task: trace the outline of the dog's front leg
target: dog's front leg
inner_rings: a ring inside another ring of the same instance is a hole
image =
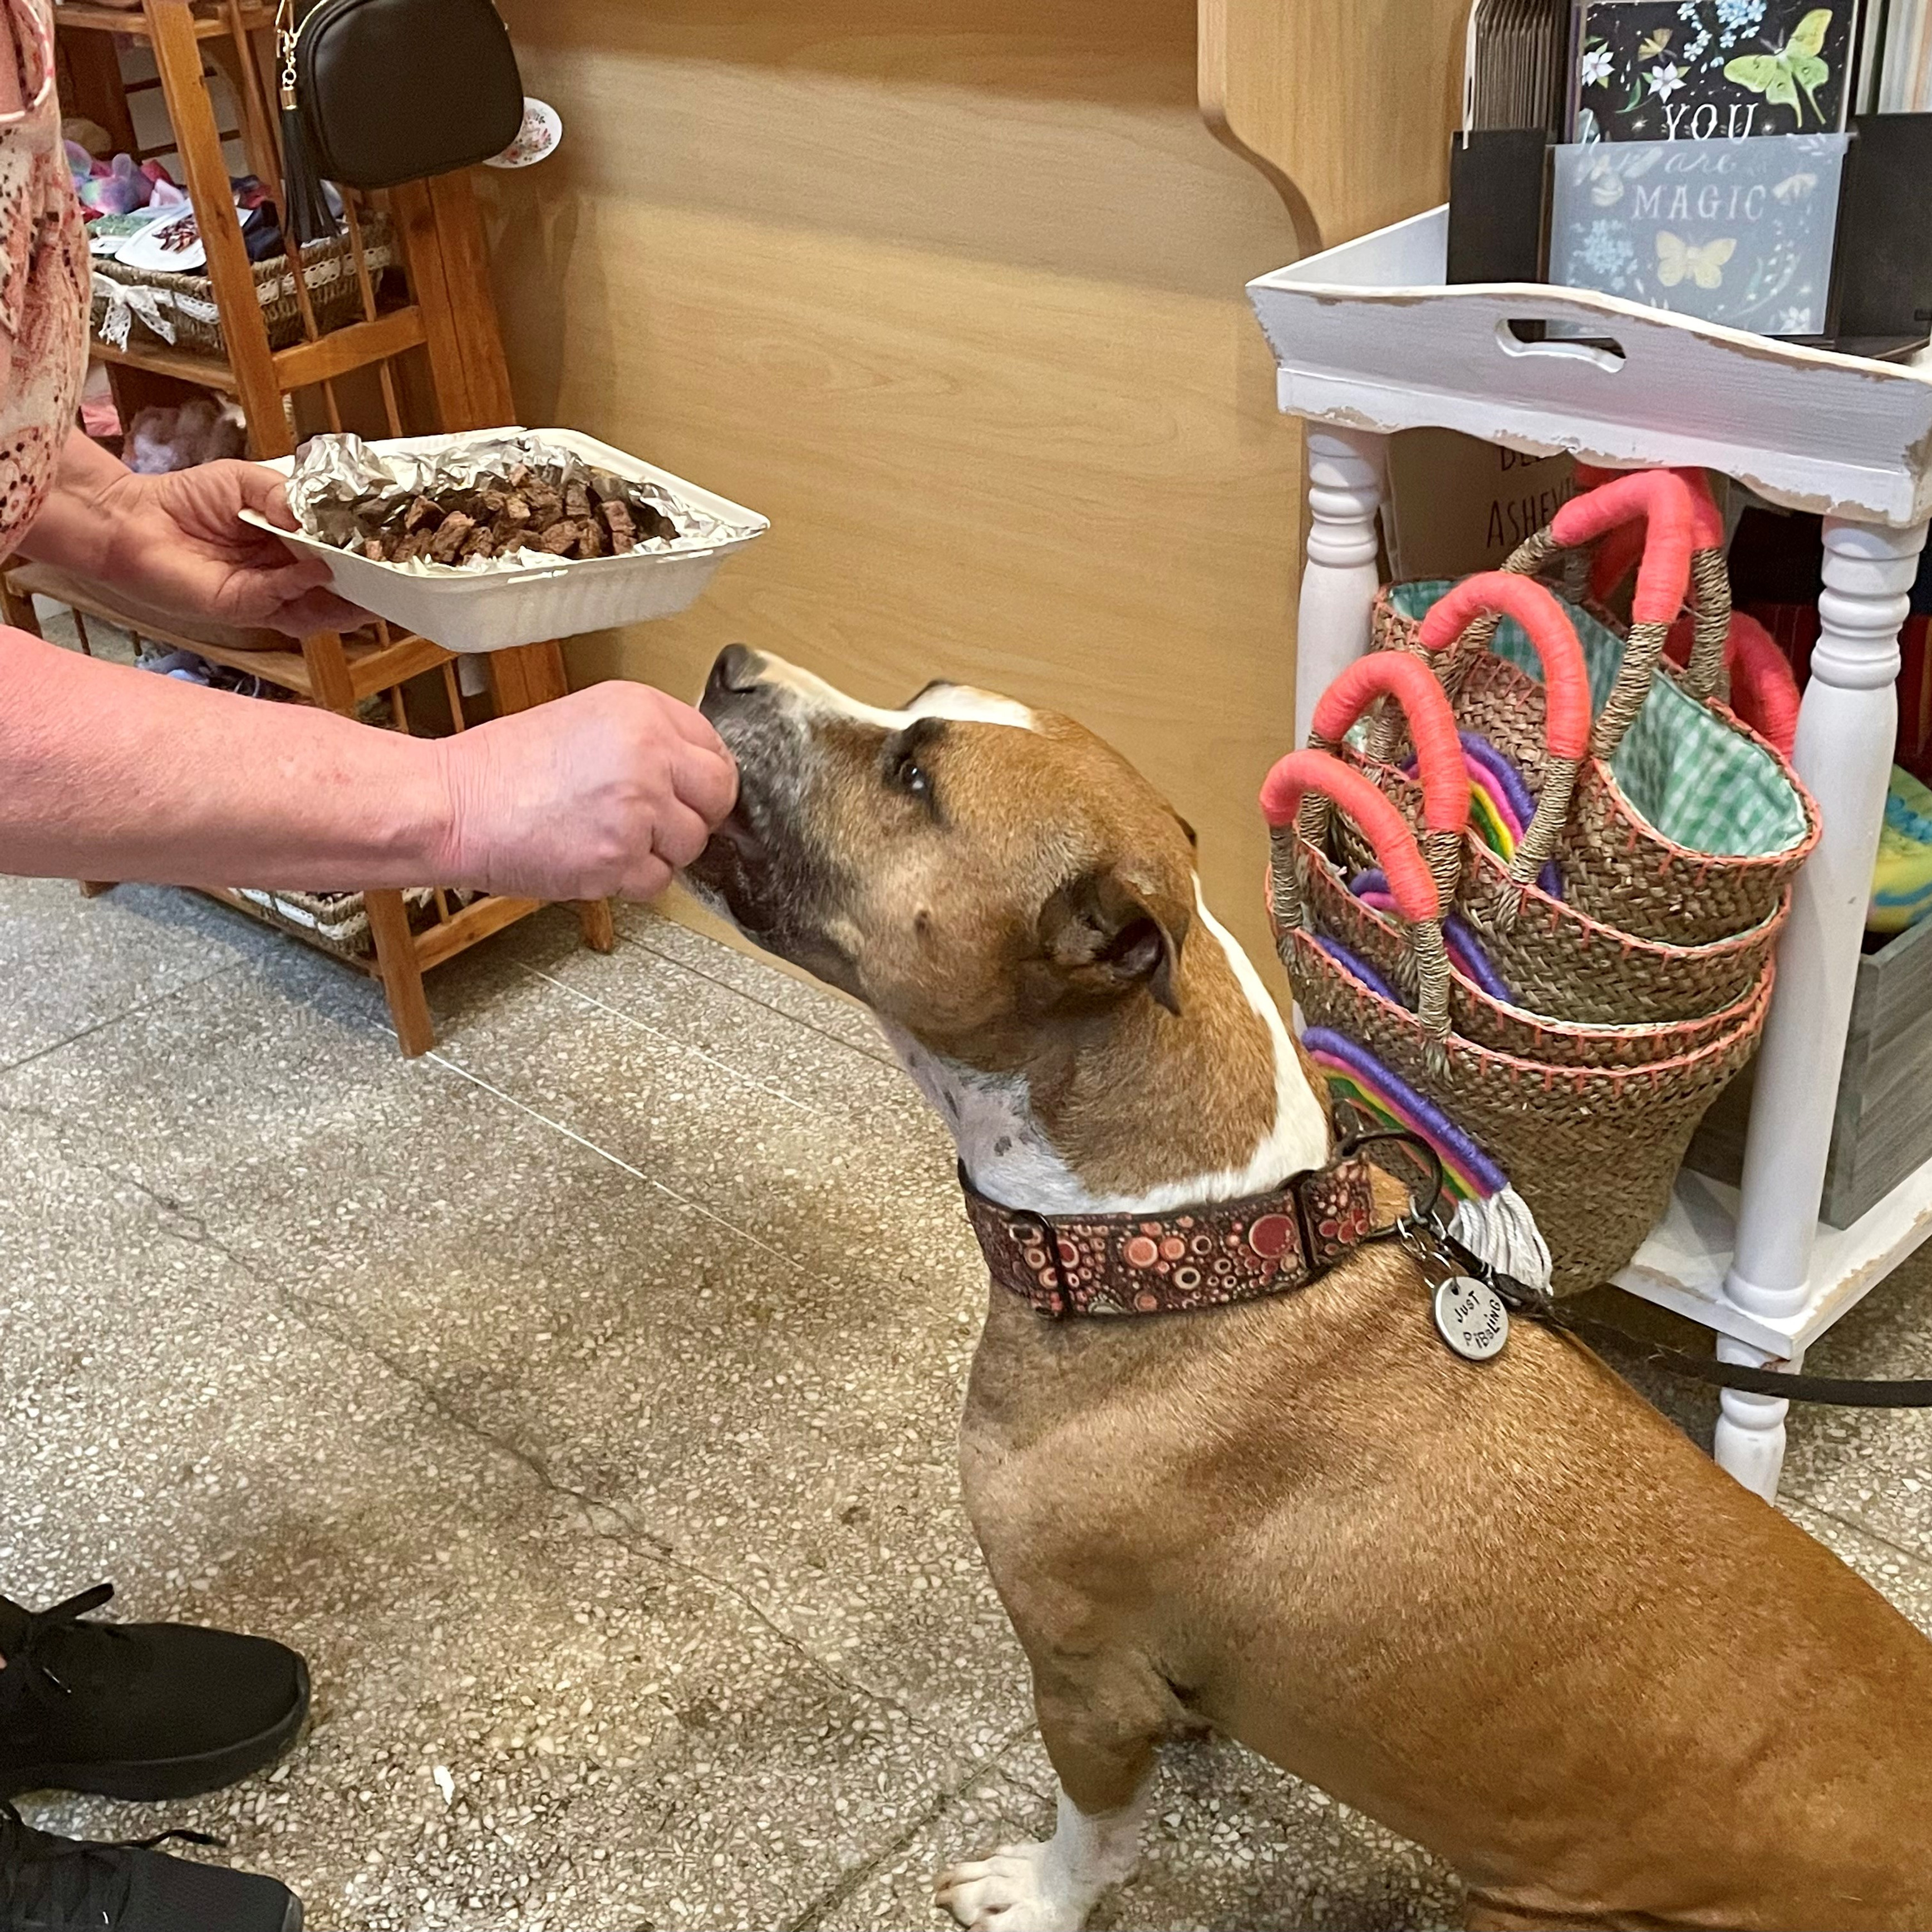
[[[1136,1671],[1090,1659],[1034,1668],[1035,1706],[1042,1737],[1060,1780],[1056,1830],[1052,1840],[1003,1846],[987,1858],[960,1863],[941,1874],[935,1886],[935,1900],[971,1932],[1077,1932],[1104,1892],[1129,1876],[1136,1861],[1140,1831],[1151,1792],[1156,1744],[1164,1720]]]

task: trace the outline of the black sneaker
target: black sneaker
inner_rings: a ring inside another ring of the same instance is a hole
[[[0,1932],[299,1932],[303,1918],[300,1901],[288,1888],[272,1878],[170,1857],[153,1848],[170,1838],[212,1844],[201,1834],[172,1832],[153,1840],[121,1844],[63,1839],[28,1828],[10,1805],[0,1803]]]
[[[148,1802],[194,1796],[229,1785],[272,1762],[285,1750],[302,1726],[310,1697],[307,1670],[299,1655],[270,1640],[187,1625],[102,1624],[80,1619],[111,1599],[112,1586],[104,1584],[38,1614],[0,1597],[0,1799],[27,1790],[55,1788]]]

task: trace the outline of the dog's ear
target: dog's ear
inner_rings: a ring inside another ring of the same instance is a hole
[[[1048,898],[1039,915],[1038,935],[1045,956],[1072,986],[1102,998],[1143,985],[1162,1006],[1176,1016],[1180,1012],[1176,983],[1180,952],[1190,920],[1187,910],[1178,904],[1157,910],[1158,896],[1150,885],[1120,866],[1101,866],[1083,872],[1063,884]]]

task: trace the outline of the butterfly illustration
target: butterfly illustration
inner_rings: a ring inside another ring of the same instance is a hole
[[[1725,64],[1725,77],[1765,98],[1767,105],[1792,106],[1802,125],[1803,112],[1797,100],[1800,91],[1822,125],[1825,118],[1818,107],[1814,90],[1828,79],[1830,70],[1821,52],[1832,16],[1830,8],[1819,8],[1804,14],[1783,48],[1772,54],[1739,56]]]
[[[1780,201],[1788,204],[1800,200],[1816,185],[1817,176],[1811,172],[1802,171],[1790,176],[1772,187],[1771,192]]]
[[[1654,236],[1658,280],[1665,288],[1676,287],[1688,277],[1700,290],[1714,290],[1722,284],[1722,270],[1734,254],[1737,246],[1736,238],[1720,238],[1701,244],[1688,243],[1672,232],[1660,230]]]
[[[1658,27],[1652,31],[1640,43],[1638,50],[1638,58],[1641,60],[1652,59],[1662,54],[1668,49],[1672,39],[1673,30],[1667,27]]]

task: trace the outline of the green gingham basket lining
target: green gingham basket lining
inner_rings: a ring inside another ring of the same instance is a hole
[[[1738,857],[1768,857],[1795,849],[1806,836],[1805,816],[1798,795],[1773,753],[1726,724],[1664,675],[1659,675],[1610,763],[1614,777],[1630,805],[1661,836],[1690,850]],[[1601,710],[1620,666],[1625,641],[1584,610],[1564,603],[1585,651],[1594,711]],[[1400,584],[1391,587],[1391,602],[1400,616],[1418,622],[1451,585],[1446,579]],[[1492,642],[1495,650],[1541,682],[1541,662],[1516,621],[1504,617]]]

